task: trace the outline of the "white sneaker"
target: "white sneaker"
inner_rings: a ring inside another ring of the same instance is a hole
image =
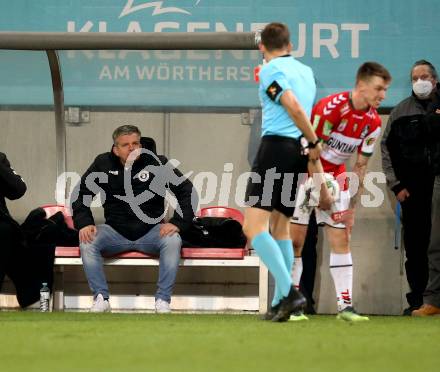
[[[90,312],[97,313],[111,312],[111,310],[110,305],[108,300],[104,300],[103,296],[102,294],[98,294],[94,301],[94,302],[90,310]]]
[[[160,314],[164,314],[171,313],[170,304],[167,302],[159,298],[155,301],[155,312]]]

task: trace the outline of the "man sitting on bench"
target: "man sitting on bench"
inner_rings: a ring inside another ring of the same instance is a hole
[[[79,230],[80,248],[85,273],[94,297],[94,302],[90,312],[110,312],[109,291],[103,268],[103,257],[111,257],[127,251],[135,250],[160,257],[158,287],[155,297],[155,310],[159,313],[169,313],[171,298],[180,258],[181,240],[179,233],[188,228],[194,216],[192,205],[197,206],[197,195],[190,181],[183,176],[181,172],[169,164],[166,158],[155,154],[155,146],[151,147],[151,140],[143,139],[137,126],[125,125],[116,129],[113,133],[113,146],[111,152],[98,155],[81,179],[76,199],[72,205],[74,225]],[[93,197],[100,193],[104,209],[105,223],[96,226],[90,207]],[[166,223],[162,223],[167,211],[165,207],[165,198],[167,190],[176,196],[178,205],[172,218]]]

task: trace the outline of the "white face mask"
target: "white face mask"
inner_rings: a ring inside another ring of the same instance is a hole
[[[433,87],[432,83],[428,80],[426,80],[418,79],[417,81],[413,83],[413,91],[418,98],[421,99],[427,99],[430,95],[433,89]]]

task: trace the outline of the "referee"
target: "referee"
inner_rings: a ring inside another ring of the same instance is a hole
[[[312,69],[296,60],[290,55],[292,48],[289,31],[286,25],[279,23],[270,23],[262,30],[260,48],[266,61],[259,74],[259,95],[263,111],[262,130],[262,139],[252,167],[252,176],[249,181],[246,192],[246,201],[247,207],[245,213],[244,232],[253,247],[275,279],[275,293],[271,308],[265,318],[276,322],[288,320],[292,312],[299,310],[305,306],[307,300],[293,287],[290,272],[294,260],[292,244],[289,231],[289,220],[293,213],[293,205],[285,200],[287,182],[292,183],[288,194],[290,198],[295,195],[297,179],[300,173],[307,173],[307,165],[308,159],[300,142],[308,143],[308,158],[313,161],[318,161],[321,150],[321,146],[309,120],[316,93],[316,86]],[[295,175],[288,179],[286,174]],[[306,141],[301,141],[301,137],[305,137]],[[269,234],[269,221],[271,225]]]

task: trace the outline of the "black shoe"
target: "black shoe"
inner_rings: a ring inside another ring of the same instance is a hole
[[[409,306],[408,308],[404,309],[403,314],[401,315],[406,316],[410,316],[412,315],[412,311],[417,310],[421,307],[419,306]]]
[[[304,310],[304,314],[312,315],[316,315],[316,311],[311,303],[311,302],[308,298],[307,303],[307,304]]]
[[[290,314],[297,311],[303,310],[307,302],[305,297],[292,285],[287,297],[283,297],[280,304],[278,311],[271,321],[278,322],[285,322],[290,318]]]
[[[260,318],[263,320],[272,320],[273,318],[277,313],[280,306],[280,304],[275,305],[277,306],[270,307],[266,314],[265,314]]]

